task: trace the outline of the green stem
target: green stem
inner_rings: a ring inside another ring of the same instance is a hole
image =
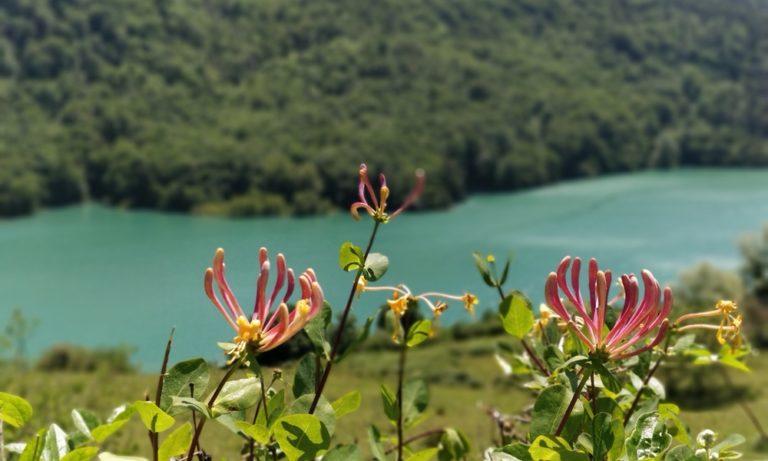
[[[212,409],[214,403],[226,383],[239,367],[240,361],[238,360],[233,363],[221,380],[209,400],[207,405],[209,409]],[[186,461],[192,461],[192,457],[194,453],[195,449],[198,444],[199,439],[207,418],[201,418],[200,422],[196,426],[192,441],[186,457]]]
[[[354,299],[359,281],[363,274],[364,266],[374,242],[379,227],[381,223],[376,220],[366,248],[363,259],[363,267],[359,268],[354,279],[351,289],[336,332],[330,355],[322,376],[316,390],[314,398],[308,412],[312,415],[316,409],[318,403],[328,379],[335,359],[339,351],[343,334]]]
[[[641,387],[638,391],[631,405],[624,418],[624,425],[626,425],[638,406],[642,393],[659,367],[663,359],[666,358],[672,334],[670,332],[666,338],[662,354],[651,368],[644,379]]]
[[[174,326],[171,330],[166,346],[160,372],[156,389],[155,403],[159,408],[161,401],[162,392],[164,385],[164,381],[170,354],[175,328]],[[153,459],[154,461],[158,461],[159,441],[159,433],[151,431],[149,435],[152,447]]]
[[[397,461],[403,461],[403,447],[404,443],[403,432],[403,389],[407,348],[404,337],[401,345],[398,368],[398,379],[397,396],[398,408],[397,431]]]
[[[554,434],[556,437],[560,435],[578,400],[583,389],[587,382],[590,378],[591,374],[589,373],[584,373],[584,377],[582,379],[579,383],[567,408]]]

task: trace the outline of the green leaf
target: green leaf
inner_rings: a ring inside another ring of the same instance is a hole
[[[43,429],[38,431],[33,439],[28,441],[18,460],[20,461],[38,461],[40,458],[44,449],[47,430]]]
[[[429,400],[429,394],[427,385],[424,380],[418,379],[407,382],[403,387],[402,392],[403,403],[402,401],[403,420],[405,428],[410,428],[420,421],[420,417],[427,407]]]
[[[236,425],[238,422],[245,421],[246,417],[245,410],[240,410],[232,412],[226,414],[220,415],[214,419],[218,424],[226,428],[231,432],[239,436],[243,436],[242,430]]]
[[[426,461],[434,457],[438,453],[439,449],[437,448],[428,448],[419,451],[405,458],[406,461]]]
[[[593,459],[599,460],[603,460],[614,445],[614,436],[611,415],[606,413],[599,413],[594,417],[593,427],[596,428],[592,438],[593,450]]]
[[[285,410],[285,391],[282,389],[272,395],[268,393],[267,408],[267,413],[262,409],[259,413],[257,419],[257,423],[264,425],[265,427],[272,428],[277,419],[281,416]],[[267,419],[267,414],[269,418]]]
[[[678,338],[674,345],[671,349],[672,352],[677,353],[681,353],[693,345],[695,341],[695,334],[687,334]]]
[[[529,452],[529,448],[527,445],[517,442],[505,446],[500,448],[495,451],[499,452],[504,453],[512,456],[514,460],[521,461],[533,461],[533,460]]]
[[[237,421],[233,424],[249,437],[253,439],[258,443],[265,446],[270,441],[271,433],[270,429],[260,423],[250,424],[244,421]]]
[[[81,410],[73,409],[71,412],[71,417],[73,421],[75,428],[89,440],[93,439],[91,432],[91,430],[99,426],[101,423],[96,415],[86,410]]]
[[[375,281],[380,279],[388,270],[389,261],[387,257],[380,253],[370,253],[367,258],[364,273],[365,279],[369,281]]]
[[[162,432],[172,427],[175,422],[175,419],[159,408],[154,402],[144,401],[136,401],[133,405],[147,429],[153,432]]]
[[[313,353],[308,353],[303,356],[298,363],[294,378],[292,390],[295,398],[298,398],[306,394],[314,394],[316,389],[316,383],[318,370],[317,367],[317,356]]]
[[[563,385],[558,384],[546,388],[540,393],[535,402],[530,427],[530,437],[535,439],[540,436],[554,434],[559,424],[565,413],[573,394],[570,390]]]
[[[337,419],[358,409],[361,403],[361,396],[360,392],[355,390],[348,393],[331,403],[331,405],[335,413]]]
[[[471,450],[471,446],[467,437],[461,432],[452,428],[448,428],[444,430],[440,440],[438,458],[439,461],[447,461],[465,459],[469,454]]]
[[[501,286],[505,284],[508,277],[510,265],[511,265],[511,256],[507,258],[507,259],[498,283]]]
[[[334,409],[325,397],[321,396],[315,409],[314,415],[321,421],[331,436],[334,435],[336,423],[336,415]],[[303,414],[308,413],[315,395],[313,393],[309,395],[304,395],[294,401],[288,409],[286,414]]]
[[[407,347],[413,347],[421,343],[430,337],[432,330],[432,324],[430,320],[426,319],[422,319],[415,322],[409,329],[406,338],[406,343]]]
[[[335,447],[323,456],[322,461],[362,461],[362,456],[357,446],[355,445],[340,445]]]
[[[24,399],[16,395],[0,392],[0,419],[12,426],[17,428],[23,426],[29,419],[32,416],[33,412],[31,405]]]
[[[332,311],[330,306],[327,301],[324,301],[321,311],[311,320],[307,324],[304,329],[311,342],[315,347],[315,351],[319,354],[323,354],[327,360],[330,358],[331,346],[326,337],[326,332],[331,321]]]
[[[473,257],[475,265],[483,280],[485,284],[492,288],[496,288],[496,284],[491,275],[490,270],[488,266],[484,257],[478,252],[474,252]]]
[[[168,371],[164,380],[159,408],[168,413],[173,403],[173,397],[195,397],[199,398],[205,394],[209,381],[209,371],[208,366],[205,360],[201,358],[194,358],[174,364]],[[194,395],[191,394],[193,389]]]
[[[555,439],[543,435],[537,437],[531,445],[529,452],[533,459],[540,461],[589,461],[589,456],[585,453],[573,450],[564,439],[559,437]]]
[[[612,392],[616,393],[620,391],[622,387],[618,379],[612,372],[605,367],[603,363],[598,361],[593,363],[594,370],[597,371],[605,388]]]
[[[623,420],[623,415],[619,415],[611,419],[611,431],[613,439],[613,444],[609,446],[608,457],[608,461],[616,461],[620,459],[624,451],[625,434]]]
[[[389,389],[386,385],[382,384],[381,387],[381,393],[384,410],[385,414],[392,423],[396,422],[398,418],[399,408],[398,410],[397,399],[393,391]]]
[[[103,424],[91,430],[91,434],[94,440],[98,442],[102,442],[121,428],[129,421],[132,415],[136,412],[135,408],[132,406],[123,406],[116,408],[113,412],[113,417],[109,418],[106,424]]]
[[[665,457],[665,461],[700,461],[699,459],[689,447],[682,445],[673,448],[668,451]]]
[[[158,457],[159,461],[167,461],[171,458],[185,453],[191,444],[193,437],[193,427],[188,421],[170,433],[161,444],[158,451]]]
[[[42,458],[46,461],[58,461],[69,452],[68,439],[67,435],[57,424],[51,424],[45,436],[45,441],[42,453]]]
[[[275,424],[274,435],[280,447],[290,461],[311,461],[322,452],[329,448],[331,437],[327,429],[317,417],[309,414],[292,414],[280,418]]]
[[[250,408],[256,405],[261,397],[261,389],[258,378],[252,377],[227,382],[216,399],[212,408],[214,417],[229,412]]]
[[[172,399],[172,408],[185,408],[190,410],[195,411],[200,414],[207,418],[214,418],[210,408],[206,404],[195,399],[190,397],[183,397],[173,396]]]
[[[84,446],[73,450],[60,459],[63,461],[90,461],[93,457],[97,455],[99,451],[99,447],[88,446]]]
[[[644,460],[649,458],[654,459],[668,447],[673,437],[667,432],[667,428],[664,421],[657,412],[649,412],[641,415],[636,422],[635,427],[630,436],[626,441],[626,451],[629,461],[635,461]]]
[[[731,434],[726,437],[720,442],[713,447],[713,449],[721,451],[724,450],[729,449],[742,444],[746,442],[746,438],[740,434]]]
[[[374,425],[370,425],[368,431],[368,437],[372,455],[378,461],[387,461],[387,457],[384,449],[381,443],[381,436],[379,431]]]
[[[348,272],[363,267],[364,262],[363,260],[364,254],[361,249],[361,248],[348,241],[342,244],[339,251],[339,265],[343,270]]]
[[[506,296],[499,306],[500,315],[505,331],[516,338],[521,339],[526,336],[533,326],[535,321],[530,300],[521,291],[513,291],[510,295]]]
[[[660,419],[665,420],[667,423],[668,429],[674,438],[681,443],[686,445],[689,443],[690,439],[686,425],[679,419],[680,410],[677,405],[669,403],[662,403],[664,404],[659,404],[657,409],[659,414]]]

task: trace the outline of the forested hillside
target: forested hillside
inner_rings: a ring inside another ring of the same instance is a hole
[[[674,165],[767,165],[768,153],[768,0],[381,0],[1,0],[0,5],[0,213],[8,215],[89,199],[122,206],[228,214],[312,213],[350,204],[356,184],[350,179],[363,159],[375,170],[385,165],[394,190],[409,188],[416,165],[428,170],[428,187],[422,206],[445,206],[472,192],[521,188],[567,178]]]

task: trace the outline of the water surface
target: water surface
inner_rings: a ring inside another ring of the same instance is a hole
[[[231,339],[232,333],[202,292],[202,275],[218,246],[226,249],[228,279],[244,305],[252,303],[259,246],[286,253],[289,265],[299,272],[308,266],[315,267],[330,304],[340,309],[347,295],[352,276],[337,269],[338,245],[346,239],[363,246],[372,227],[369,221],[354,222],[346,213],[325,217],[234,220],[158,213],[116,210],[90,205],[43,212],[31,217],[0,222],[0,244],[4,250],[0,272],[0,323],[15,306],[41,322],[28,342],[32,356],[58,342],[69,342],[91,346],[127,343],[138,346],[135,359],[146,367],[158,366],[170,326],[177,326],[173,361],[198,354],[211,359],[221,358],[214,342]],[[482,309],[494,305],[494,294],[482,284],[472,264],[471,251],[515,254],[509,284],[525,291],[538,303],[542,298],[543,280],[565,254],[596,257],[605,268],[631,273],[648,267],[661,281],[673,282],[681,270],[703,259],[728,268],[739,265],[738,238],[768,222],[768,170],[686,170],[632,174],[565,183],[520,193],[476,196],[446,212],[401,215],[381,229],[376,249],[390,256],[391,266],[382,283],[407,282],[414,292],[438,290],[459,293],[469,290],[480,295]],[[366,294],[354,309],[358,319],[367,316],[385,297],[384,293]],[[444,321],[467,318],[462,308],[455,304],[445,313]]]

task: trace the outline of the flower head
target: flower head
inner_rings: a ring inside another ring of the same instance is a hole
[[[617,360],[627,358],[651,349],[657,345],[665,336],[669,327],[668,315],[672,305],[672,294],[669,288],[664,288],[662,304],[662,292],[657,281],[649,271],[643,270],[641,274],[644,287],[641,300],[638,280],[633,274],[622,275],[620,279],[623,288],[624,306],[614,326],[606,332],[606,315],[611,277],[610,271],[600,271],[595,259],[589,260],[588,283],[589,302],[585,305],[579,286],[581,262],[579,258],[574,258],[570,276],[570,288],[567,273],[572,259],[568,256],[561,261],[556,272],[550,273],[546,282],[545,293],[548,304],[558,316],[565,320],[578,338],[592,353],[605,353],[611,359]],[[560,289],[575,308],[576,313],[572,314],[567,310],[559,295]],[[643,340],[659,328],[650,343],[646,344]],[[583,327],[579,327],[579,320],[583,321]]]
[[[416,183],[414,187],[398,209],[390,214],[386,213],[387,202],[390,192],[383,174],[379,175],[380,186],[378,198],[368,177],[367,167],[364,163],[360,165],[358,190],[359,200],[351,205],[350,212],[355,220],[359,220],[359,209],[364,209],[376,222],[385,223],[396,216],[411,205],[423,192],[425,180],[425,175],[424,171],[420,169],[416,171]]]
[[[741,327],[743,320],[741,313],[734,315],[734,312],[738,310],[737,304],[730,300],[721,300],[716,304],[715,308],[711,310],[691,313],[683,315],[674,322],[678,332],[698,329],[711,330],[716,330],[715,336],[719,344],[731,343],[732,348],[738,348],[741,344],[742,339],[741,334]],[[704,323],[681,325],[688,320],[708,318],[709,317],[721,318],[719,325],[715,325]]]
[[[448,307],[446,300],[451,300],[464,302],[466,308],[467,304],[474,307],[478,302],[477,298],[474,294],[466,293],[463,295],[453,295],[435,292],[429,292],[416,295],[404,284],[394,286],[378,286],[358,285],[358,290],[363,291],[392,291],[392,298],[387,300],[388,307],[395,317],[394,327],[393,340],[398,341],[400,334],[400,322],[407,310],[410,303],[421,301],[425,303],[432,313],[435,320],[438,320],[442,314]]]
[[[303,328],[321,310],[324,299],[322,290],[312,269],[308,269],[298,277],[301,297],[290,311],[288,303],[295,289],[296,281],[293,270],[286,266],[285,258],[281,253],[276,256],[277,276],[271,293],[267,292],[270,264],[266,247],[259,250],[260,273],[256,285],[256,298],[253,311],[250,315],[246,314],[229,286],[224,275],[224,250],[220,248],[216,250],[212,267],[205,271],[204,283],[205,293],[236,333],[234,339],[235,347],[228,352],[235,360],[247,347],[251,347],[257,352],[268,351],[284,343]],[[219,296],[214,290],[214,282],[218,290]]]

